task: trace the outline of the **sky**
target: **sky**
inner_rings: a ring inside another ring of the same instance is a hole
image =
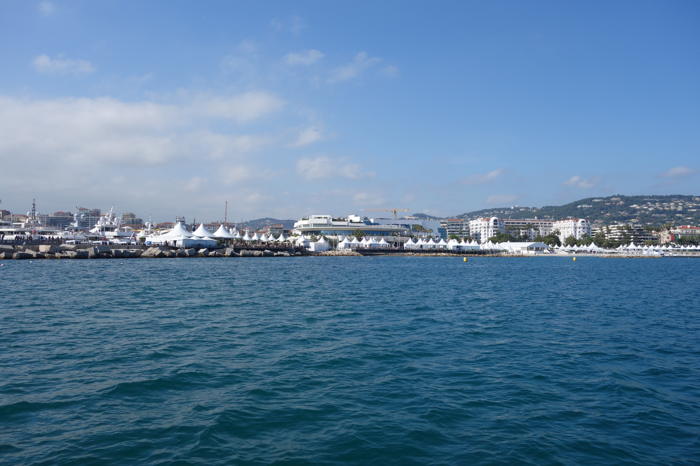
[[[397,208],[445,217],[487,207],[558,205],[586,197],[619,194],[700,194],[700,3],[694,0],[644,1],[336,1],[51,1],[3,0],[0,7],[0,208],[20,212],[28,210],[34,197],[41,212],[88,207],[129,211],[164,222],[178,216],[212,221],[221,220],[228,200],[228,219],[237,221],[261,217],[292,218],[315,214],[384,216],[383,210]]]

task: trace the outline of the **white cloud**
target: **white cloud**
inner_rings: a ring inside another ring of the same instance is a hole
[[[222,188],[226,182],[271,178],[276,175],[262,168],[250,168],[254,153],[274,145],[282,149],[287,146],[288,129],[259,133],[242,132],[231,128],[231,119],[248,121],[252,118],[267,116],[268,105],[247,105],[251,100],[243,96],[208,96],[206,101],[234,102],[235,111],[225,104],[225,110],[202,105],[202,99],[196,96],[181,95],[169,102],[136,101],[128,102],[112,98],[64,98],[40,99],[0,96],[0,172],[13,175],[3,177],[2,186],[13,195],[5,195],[4,199],[36,196],[58,208],[68,208],[78,201],[97,205],[118,204],[146,215],[165,212],[168,217],[193,212],[206,213],[210,208],[208,188]],[[241,205],[239,211],[253,213],[254,209]],[[245,166],[237,170],[225,170],[231,166]]]
[[[470,185],[484,184],[495,180],[505,173],[503,169],[499,168],[482,174],[477,174],[466,177],[462,181],[463,184]]]
[[[318,141],[322,138],[321,131],[316,127],[310,127],[301,131],[298,135],[296,141],[292,143],[292,147],[302,147],[314,143]]]
[[[199,191],[206,181],[205,178],[195,176],[188,180],[184,185],[184,189],[189,192],[195,192]]]
[[[297,52],[292,52],[285,55],[284,60],[286,64],[291,65],[310,65],[316,63],[324,57],[324,54],[318,50],[314,49],[310,49],[305,51]]]
[[[49,16],[54,13],[55,9],[55,5],[52,2],[48,1],[42,1],[38,3],[37,8],[40,14],[44,16]]]
[[[200,101],[171,104],[148,102],[124,102],[109,98],[70,98],[41,100],[21,99],[0,96],[0,161],[5,165],[17,159],[17,166],[27,166],[35,163],[41,166],[53,165],[70,166],[74,164],[85,166],[116,164],[127,166],[149,166],[162,164],[174,158],[191,158],[230,159],[260,149],[276,138],[262,135],[221,133],[197,126],[207,123],[201,120],[202,106]],[[248,97],[224,96],[219,98],[213,97],[209,101],[223,102],[222,107],[213,109],[205,105],[206,115],[225,120],[229,118],[247,121],[271,111],[269,104],[250,103]]]
[[[661,174],[662,177],[667,178],[679,178],[684,177],[695,174],[696,170],[692,168],[685,166],[677,166],[669,169]]]
[[[247,166],[243,165],[238,165],[234,166],[226,167],[220,171],[221,172],[224,183],[229,184],[233,184],[249,179],[253,177],[253,173],[251,169]]]
[[[328,81],[332,83],[350,80],[358,77],[368,69],[381,62],[381,58],[375,57],[370,57],[366,52],[362,51],[356,54],[352,62],[336,68],[332,71]]]
[[[326,157],[327,156],[318,156],[316,157],[302,158],[297,161],[297,173],[308,180],[312,180],[335,177],[339,177],[351,179],[357,179],[363,177],[369,177],[375,174],[372,172],[363,172],[358,164],[348,163],[342,159]]]
[[[594,187],[598,184],[598,178],[592,178],[586,179],[577,175],[570,178],[563,183],[565,185],[574,187],[578,188],[587,189]]]
[[[36,71],[47,74],[68,75],[90,74],[96,70],[89,61],[81,59],[69,59],[61,57],[52,58],[45,54],[35,57],[32,63]]]
[[[380,195],[374,193],[364,192],[358,192],[353,195],[353,202],[358,205],[375,207],[377,206],[386,205],[386,199]]]
[[[282,99],[270,93],[258,91],[253,91],[233,96],[202,96],[195,98],[192,107],[193,111],[199,115],[208,117],[230,119],[241,123],[255,120],[267,115],[281,110],[285,103]]]
[[[385,76],[390,78],[397,77],[399,74],[399,69],[397,66],[391,65],[386,65],[388,66],[384,66],[381,70],[381,73]]]
[[[519,196],[504,194],[497,194],[488,196],[486,202],[490,205],[502,205],[509,204],[517,200]]]
[[[288,32],[297,37],[306,26],[304,20],[300,17],[296,15],[292,16],[287,18],[273,18],[270,22],[270,26],[275,30],[281,32]]]

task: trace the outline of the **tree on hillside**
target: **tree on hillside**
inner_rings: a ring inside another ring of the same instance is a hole
[[[593,244],[593,238],[589,236],[583,236],[583,237],[576,241],[579,246],[589,246],[592,242]]]
[[[498,234],[488,239],[493,243],[500,243],[505,242],[514,241],[514,239],[510,234],[506,233],[498,233]]]
[[[538,235],[535,239],[535,241],[544,243],[551,247],[557,246],[561,246],[561,242],[559,238],[556,234],[552,233],[549,234],[545,236]]]
[[[593,238],[593,242],[596,246],[601,247],[605,247],[606,241],[606,239],[605,234],[601,231],[599,231]]]

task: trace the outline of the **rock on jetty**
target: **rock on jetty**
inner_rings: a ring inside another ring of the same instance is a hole
[[[41,245],[25,246],[0,245],[0,260],[5,259],[21,260],[34,259],[98,259],[121,258],[175,258],[198,257],[286,257],[308,255],[303,249],[296,248],[282,249],[245,249],[237,250],[233,248],[202,249],[188,248],[182,248],[178,249],[160,246],[156,246],[144,248],[115,248],[105,245],[88,246],[84,245],[69,245],[65,244],[57,245]]]

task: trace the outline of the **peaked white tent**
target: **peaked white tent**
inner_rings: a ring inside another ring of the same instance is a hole
[[[321,237],[318,241],[312,242],[308,245],[308,250],[314,252],[321,252],[326,251],[330,249],[330,245],[329,244],[325,239],[326,238]]]
[[[203,223],[199,225],[199,227],[191,234],[194,236],[202,238],[206,237],[210,237],[214,234],[204,227]]]
[[[225,239],[233,239],[234,235],[228,230],[226,228],[222,223],[219,228],[213,233],[212,237],[216,238]]]
[[[200,238],[195,236],[187,230],[181,222],[177,222],[171,230],[166,233],[159,235],[154,235],[146,238],[146,244],[161,245],[167,245],[179,247],[212,247],[218,245],[217,241],[210,238]]]
[[[338,244],[337,249],[340,250],[352,249],[352,241],[347,239],[348,238],[343,238]]]

